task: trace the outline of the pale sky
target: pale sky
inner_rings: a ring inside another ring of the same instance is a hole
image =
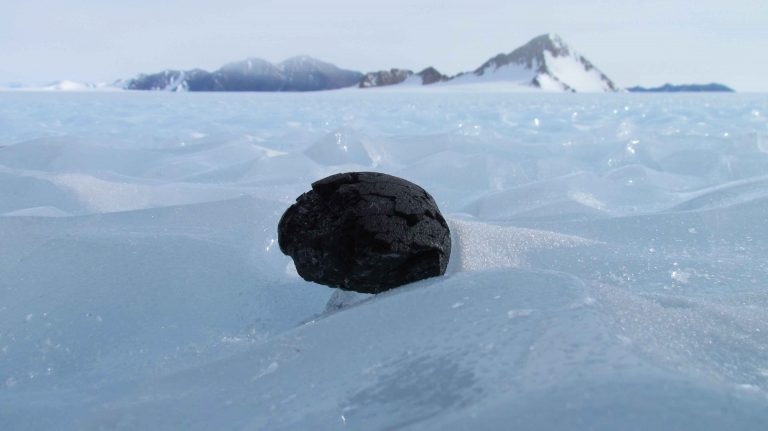
[[[42,82],[66,79],[89,82],[108,81],[169,68],[176,69],[202,68],[213,71],[225,63],[255,56],[275,62],[303,53],[343,67],[363,72],[398,67],[418,70],[431,65],[447,75],[472,70],[497,53],[508,52],[540,34],[558,33],[569,45],[593,63],[620,86],[643,85],[720,82],[742,91],[768,91],[768,0],[658,0],[590,1],[530,0],[393,0],[375,1],[353,0],[188,0],[111,2],[104,0],[4,0],[0,6],[0,82]]]

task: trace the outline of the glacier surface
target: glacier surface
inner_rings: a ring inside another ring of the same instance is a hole
[[[768,99],[765,95],[608,95],[473,93],[454,88],[449,91],[340,91],[309,94],[0,93],[0,429],[292,430],[481,429],[763,430],[768,418]],[[349,169],[382,171],[416,182],[431,192],[451,224],[454,246],[447,274],[375,296],[339,293],[301,280],[276,243],[276,224],[284,209],[316,179]]]

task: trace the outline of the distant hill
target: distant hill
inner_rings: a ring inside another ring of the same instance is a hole
[[[668,83],[658,87],[653,87],[649,88],[638,86],[628,88],[627,90],[631,92],[734,92],[735,90],[725,85],[717,83],[701,84],[687,84],[675,85]]]
[[[363,76],[360,72],[341,69],[331,64],[306,56],[300,56],[288,59],[278,64],[274,64],[258,58],[252,58],[228,64],[213,72],[197,69],[185,71],[179,70],[168,70],[153,74],[143,74],[124,83],[124,88],[131,90],[196,91],[313,91],[343,88],[357,85]]]

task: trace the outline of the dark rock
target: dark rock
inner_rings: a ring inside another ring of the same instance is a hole
[[[283,73],[286,81],[282,91],[316,91],[352,87],[358,84],[363,74],[357,71],[348,70],[342,69],[332,64],[328,63],[306,56],[297,56],[284,61],[277,65]]]
[[[187,71],[175,70],[166,70],[162,72],[148,75],[143,74],[138,76],[123,83],[123,87],[130,90],[181,91],[217,91],[220,89],[214,75],[206,71],[197,69]]]
[[[358,86],[361,88],[366,88],[387,86],[399,84],[404,82],[409,78],[415,75],[419,77],[422,85],[427,85],[448,80],[447,76],[443,75],[433,67],[429,67],[415,74],[413,71],[406,69],[394,69],[375,72],[370,72],[364,75]]]
[[[368,172],[353,172],[333,175],[312,184],[312,189],[298,197],[295,203],[283,215],[278,226],[279,244],[282,252],[292,257],[298,272],[304,279],[333,287],[365,293],[378,293],[415,281],[444,274],[450,255],[451,242],[449,229],[434,200],[424,189],[403,179],[385,174]]]
[[[400,69],[394,68],[388,71],[387,70],[367,73],[363,76],[358,85],[361,88],[366,88],[387,86],[399,84],[403,82],[408,78],[413,75],[413,71],[406,69]]]
[[[448,80],[448,77],[442,74],[433,67],[429,66],[417,74],[419,76],[422,78],[422,84],[425,85],[433,84],[434,83]]]
[[[667,83],[662,86],[649,88],[638,86],[626,88],[630,92],[736,92],[733,89],[725,85],[717,83],[701,84],[687,84],[675,85]]]

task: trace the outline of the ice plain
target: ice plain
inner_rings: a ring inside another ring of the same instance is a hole
[[[610,95],[483,92],[452,90],[346,90],[308,94],[0,93],[0,429],[196,429],[287,430],[482,429],[763,430],[768,420],[768,98],[764,95]],[[381,295],[333,297],[331,289],[302,281],[276,245],[276,223],[285,208],[317,178],[348,170],[374,170],[404,177],[428,189],[450,221],[455,240],[447,276],[415,283]]]

